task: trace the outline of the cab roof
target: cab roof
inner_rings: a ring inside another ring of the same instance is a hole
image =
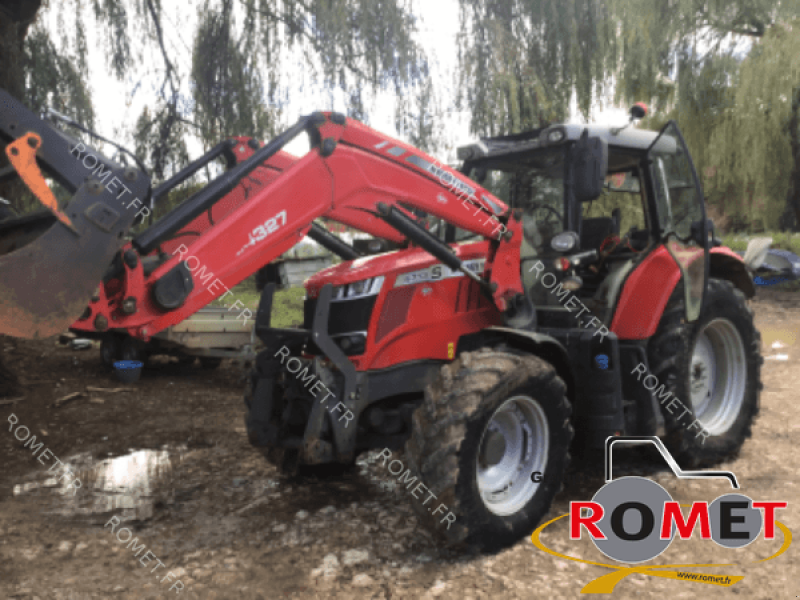
[[[590,136],[603,138],[610,147],[644,152],[659,138],[659,132],[636,129],[632,125],[624,128],[596,125],[560,124],[546,128],[533,130],[517,134],[482,139],[478,142],[458,148],[457,155],[460,160],[472,160],[522,152],[560,145],[578,140],[586,129]],[[663,135],[658,142],[658,150],[665,153],[675,153],[677,149],[677,140],[669,135]]]

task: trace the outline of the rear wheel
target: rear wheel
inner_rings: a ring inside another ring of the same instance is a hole
[[[413,430],[405,451],[409,471],[435,495],[434,506],[427,505],[425,496],[411,498],[413,508],[423,523],[450,543],[467,542],[491,551],[511,545],[532,532],[548,511],[555,495],[561,489],[563,476],[569,460],[568,448],[573,436],[570,420],[571,408],[565,396],[566,387],[551,365],[536,356],[518,355],[488,349],[461,355],[456,361],[443,367],[439,380],[427,389],[424,402],[413,414]],[[448,508],[445,514],[437,507],[441,504]]]
[[[711,278],[709,282],[704,310],[695,324],[683,323],[683,290],[677,288],[668,305],[658,329],[648,348],[651,371],[679,403],[661,400],[667,432],[665,443],[682,466],[707,466],[735,457],[751,433],[752,425],[759,411],[760,369],[763,359],[760,352],[760,337],[743,293],[729,281]]]

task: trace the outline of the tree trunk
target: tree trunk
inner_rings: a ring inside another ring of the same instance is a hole
[[[16,98],[25,101],[23,46],[28,29],[34,20],[41,5],[41,0],[11,0],[0,3],[0,69],[0,86]],[[19,213],[23,207],[16,201],[24,187],[17,179],[6,183],[0,182],[0,197],[6,198]],[[0,155],[0,169],[9,165],[4,150]]]
[[[29,27],[41,6],[41,0],[12,0],[0,3],[0,77],[0,86],[20,101],[25,99],[23,53],[23,43]],[[0,397],[19,395],[20,388],[17,378],[3,363],[3,359],[7,338],[0,334]],[[7,198],[18,211],[22,208],[15,201],[19,195],[21,183],[17,180],[0,184],[0,197]],[[0,169],[8,165],[3,146],[0,154]]]
[[[796,231],[800,230],[800,85],[796,85],[793,91],[791,117],[788,124],[788,131],[790,139],[793,166],[785,208],[780,220],[781,229]]]

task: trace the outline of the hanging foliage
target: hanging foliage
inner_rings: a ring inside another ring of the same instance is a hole
[[[400,97],[427,75],[426,59],[413,39],[416,24],[407,0],[196,0],[168,4],[160,0],[67,0],[42,4],[39,0],[18,0],[12,20],[4,4],[0,4],[0,62],[4,67],[0,85],[26,89],[26,94],[15,93],[37,109],[55,106],[85,125],[93,125],[92,105],[88,87],[86,28],[96,25],[110,75],[125,81],[132,94],[154,93],[156,97],[138,117],[133,133],[138,148],[143,149],[157,181],[168,176],[185,157],[184,137],[191,131],[208,147],[224,136],[242,134],[264,138],[274,134],[286,100],[287,86],[283,65],[301,58],[303,73],[320,88],[343,90],[355,114],[364,114],[361,89],[377,90],[392,87]],[[26,40],[24,34],[38,14],[54,17],[56,28],[46,29],[40,22]],[[180,61],[173,48],[180,42],[192,53],[191,65]],[[196,31],[181,31],[182,19],[196,13],[199,18]],[[25,39],[25,59],[15,53]],[[153,90],[144,89],[146,80],[159,82]]]
[[[800,24],[796,21],[790,25],[779,25],[771,28],[743,63],[733,95],[733,104],[723,112],[723,116],[710,138],[706,161],[709,166],[706,188],[711,200],[722,207],[725,213],[750,223],[758,222],[761,227],[769,229],[776,228],[784,211],[798,157],[792,146],[797,140],[797,112],[800,107],[797,98],[800,87]]]
[[[463,76],[460,99],[472,113],[471,131],[483,136],[539,126],[568,115],[570,100],[575,97],[579,111],[588,118],[592,105],[602,99],[610,85],[614,86],[616,103],[647,102],[658,112],[682,107],[691,89],[706,86],[692,82],[690,77],[708,77],[708,67],[731,74],[736,61],[714,61],[731,54],[727,44],[731,35],[758,39],[774,24],[800,14],[799,0],[656,0],[644,3],[639,0],[461,0],[461,28],[459,54]],[[679,91],[678,81],[687,87],[687,92]]]
[[[604,3],[584,0],[497,0],[461,0],[461,32],[459,42],[459,55],[462,72],[459,100],[460,105],[466,105],[472,113],[471,130],[479,135],[495,135],[537,127],[566,117],[570,99],[576,91],[580,109],[587,113],[593,96],[600,88],[613,63],[611,59],[616,53],[616,35]]]

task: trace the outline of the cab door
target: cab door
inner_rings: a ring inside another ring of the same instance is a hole
[[[686,321],[694,321],[700,316],[709,272],[709,234],[702,191],[697,174],[687,147],[676,123],[671,120],[663,129],[648,150],[648,156],[662,242],[681,270],[685,295]]]

